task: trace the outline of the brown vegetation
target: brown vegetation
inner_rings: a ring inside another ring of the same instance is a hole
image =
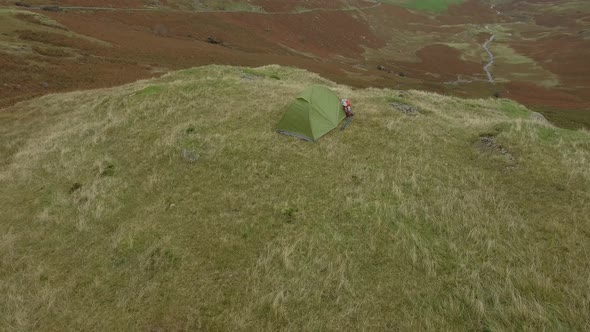
[[[464,32],[464,24],[485,24],[510,20],[509,16],[497,15],[494,9],[475,1],[469,1],[462,5],[452,6],[448,12],[434,17],[387,5],[360,11],[317,11],[287,14],[244,13],[201,13],[153,11],[82,11],[42,13],[64,26],[53,26],[45,31],[38,29],[24,29],[18,32],[19,39],[32,44],[33,55],[26,57],[0,53],[3,69],[0,85],[12,87],[0,91],[0,107],[11,106],[14,102],[50,92],[110,86],[157,75],[169,69],[177,69],[208,64],[222,64],[256,66],[274,63],[308,69],[336,81],[357,87],[385,87],[426,89],[466,96],[490,96],[496,91],[506,91],[504,95],[530,105],[542,105],[571,110],[588,110],[590,103],[590,71],[585,64],[590,56],[590,41],[576,37],[569,22],[580,14],[546,15],[537,24],[548,25],[561,24],[573,32],[541,38],[538,31],[522,32],[524,39],[509,44],[515,51],[534,60],[546,70],[558,76],[560,86],[545,89],[526,80],[492,86],[479,83],[456,85],[449,89],[441,84],[462,77],[483,78],[482,63],[464,59],[461,51],[441,43],[427,44],[415,49],[415,61],[395,59],[395,54],[383,53],[380,59],[366,59],[367,50],[382,51],[393,32],[420,35],[452,36]],[[260,0],[252,3],[261,6],[268,12],[279,12],[297,9],[297,1],[270,1]],[[117,2],[96,0],[82,4],[88,6],[139,8],[145,4],[138,0]],[[342,3],[319,1],[305,3],[306,8],[342,8]],[[19,15],[20,20],[42,27],[48,24],[30,15]],[[473,36],[477,42],[490,37],[485,32]],[[501,9],[524,10],[524,5],[515,4]],[[80,0],[61,1],[65,5],[81,5]],[[357,1],[350,5],[367,6],[367,2]],[[57,33],[65,28],[78,34]],[[391,72],[376,70],[379,65],[387,67]],[[207,42],[211,38],[224,42],[216,44]],[[162,0],[162,5],[173,5]]]

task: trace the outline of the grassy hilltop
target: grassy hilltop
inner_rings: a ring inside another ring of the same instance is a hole
[[[589,328],[590,214],[590,134],[586,131],[564,130],[533,119],[528,109],[504,99],[466,100],[417,91],[355,90],[325,80],[306,71],[273,66],[254,69],[209,65],[115,88],[46,96],[19,104],[0,114],[0,294],[0,330],[9,330],[295,330],[347,330],[363,328],[381,330],[583,330]],[[311,83],[323,83],[352,101],[357,117],[345,132],[333,131],[314,145],[273,133],[287,103]],[[411,117],[389,106],[390,102],[415,106],[421,113]]]

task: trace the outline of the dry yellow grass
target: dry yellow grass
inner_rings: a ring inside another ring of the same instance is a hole
[[[463,100],[419,91],[353,90],[301,70],[271,66],[255,69],[213,66],[188,70],[116,88],[48,96],[20,104],[0,114],[0,308],[0,330],[358,330],[590,330],[590,217],[590,133],[566,130],[530,120],[528,110],[507,100]],[[314,145],[276,134],[273,129],[288,102],[311,83],[323,83],[352,100],[356,117],[346,132],[333,131]],[[391,101],[417,106],[423,113],[410,117],[389,107]],[[185,161],[182,151],[189,151],[196,161]]]

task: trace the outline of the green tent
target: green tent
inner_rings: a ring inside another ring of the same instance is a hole
[[[326,87],[316,85],[308,88],[294,101],[288,107],[286,112],[280,121],[277,130],[280,133],[289,135],[309,141],[315,141],[336,127],[346,116],[339,99],[335,93]]]

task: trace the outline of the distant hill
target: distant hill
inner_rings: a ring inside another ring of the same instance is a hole
[[[319,8],[337,9],[338,8],[350,8],[370,5],[377,2],[364,0],[307,0],[303,1],[295,0],[283,0],[279,1],[271,0],[251,0],[247,1],[239,0],[137,0],[28,0],[21,1],[5,0],[0,0],[0,5],[4,4],[7,5],[17,2],[24,4],[35,6],[40,5],[53,5],[65,7],[76,6],[116,8],[150,8],[148,7],[188,10],[222,10],[226,11],[237,10],[266,11],[272,12],[281,11],[292,11]]]
[[[50,95],[22,102],[0,113],[0,314],[0,330],[269,330],[584,330],[590,323],[587,313],[590,229],[590,132],[556,128],[514,101],[500,98],[468,100],[425,92],[382,89],[352,89],[303,70],[274,66],[255,68],[208,66],[170,73],[159,78],[111,88]],[[310,84],[324,84],[352,102],[355,119],[345,131],[333,131],[313,145],[273,132],[288,103]]]
[[[51,0],[0,0],[0,108],[37,96],[49,93],[114,86],[160,75],[169,71],[211,64],[249,66],[254,67],[271,64],[293,66],[314,72],[336,82],[360,88],[373,87],[406,90],[424,90],[450,95],[475,98],[497,96],[512,99],[545,116],[556,126],[568,128],[590,128],[590,68],[587,64],[590,53],[590,2],[577,0],[531,1],[499,0],[389,0],[373,1],[351,0],[309,0],[305,1],[245,0]]]

